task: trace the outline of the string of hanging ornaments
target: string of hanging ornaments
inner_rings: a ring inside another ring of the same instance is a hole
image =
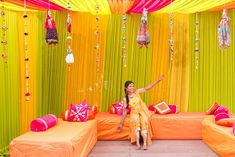
[[[195,68],[198,69],[199,63],[199,26],[198,13],[196,13],[196,17],[195,28]]]
[[[170,35],[169,44],[169,52],[170,58],[169,56],[170,60],[170,63],[172,63],[174,58],[174,46],[173,31],[174,24],[173,17],[172,6],[172,2],[171,2],[169,17],[170,21],[169,26],[169,37]]]
[[[126,12],[124,15],[123,13],[122,20],[122,52],[123,66],[126,67],[127,67],[127,56],[126,51],[127,53],[126,42],[126,27],[127,17]]]
[[[96,81],[97,81],[96,85],[98,88],[99,84],[98,84],[100,77],[100,39],[99,24],[99,7],[96,3],[95,7],[96,13],[96,31],[95,29],[96,43],[95,47],[96,55]]]
[[[4,61],[4,63],[7,63],[7,45],[6,32],[8,28],[6,25],[5,13],[4,0],[0,0],[2,1],[1,13],[2,21],[2,38],[1,42],[2,46],[2,57]]]
[[[230,38],[230,17],[228,17],[227,13],[227,9],[223,9],[222,16],[222,18],[218,26],[218,38],[219,48],[222,50],[229,48],[230,46],[231,39]]]
[[[46,30],[46,43],[50,44],[49,45],[53,44],[57,44],[58,42],[58,37],[57,33],[56,24],[52,17],[52,15],[50,9],[50,0],[48,3],[49,6],[47,11],[46,18],[44,26]]]
[[[69,2],[67,8],[68,9],[67,22],[67,47],[68,45],[67,51],[67,55],[65,59],[67,64],[68,64],[69,70],[70,72],[70,68],[71,64],[75,63],[74,62],[74,57],[72,51],[72,42],[71,31],[71,27],[72,21],[70,13],[71,6]]]
[[[24,41],[25,57],[25,100],[28,101],[30,100],[29,83],[29,56],[28,43],[28,39],[27,24],[27,17],[28,19],[27,11],[27,7],[26,0],[24,0],[24,16],[23,14],[24,22]]]
[[[147,22],[147,15],[148,13],[146,8],[144,8],[142,14],[140,27],[138,31],[137,38],[136,40],[139,45],[140,48],[142,48],[143,46],[144,45],[147,49],[150,42],[150,39],[149,34]]]

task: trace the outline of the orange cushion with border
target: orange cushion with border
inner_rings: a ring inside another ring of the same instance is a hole
[[[167,105],[165,101],[163,101],[159,103],[154,106],[154,107],[159,114],[166,114],[171,112],[171,110],[168,105]]]
[[[213,114],[217,109],[220,105],[216,102],[206,111],[207,116],[208,115]]]
[[[221,119],[217,121],[216,120],[216,124],[223,126],[230,127],[234,126],[233,125],[234,122],[235,124],[235,118],[223,118],[225,119]]]

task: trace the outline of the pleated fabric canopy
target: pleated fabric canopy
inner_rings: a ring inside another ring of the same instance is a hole
[[[48,8],[55,10],[66,10],[68,3],[70,3],[72,11],[84,12],[88,12],[92,14],[96,14],[95,5],[99,5],[99,14],[118,14],[131,13],[129,14],[136,13],[142,13],[144,7],[149,13],[153,12],[158,13],[162,13],[177,12],[187,14],[198,12],[207,11],[207,10],[212,11],[216,11],[221,10],[224,8],[230,9],[235,8],[235,0],[26,0],[27,4],[27,9],[31,11],[36,10],[44,10]],[[18,11],[22,11],[24,4],[24,0],[4,0],[4,6],[8,9]]]

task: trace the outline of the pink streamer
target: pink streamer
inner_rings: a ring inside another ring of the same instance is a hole
[[[146,8],[148,12],[148,13],[153,12],[159,10],[164,7],[168,5],[175,0],[136,0],[136,1],[133,5],[127,12],[128,13],[142,13],[143,9]]]

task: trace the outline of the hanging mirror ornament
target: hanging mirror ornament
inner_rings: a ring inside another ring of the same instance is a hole
[[[195,68],[198,69],[199,63],[199,26],[198,13],[196,13],[196,17],[195,28]]]
[[[72,43],[71,31],[71,27],[72,21],[71,16],[69,10],[70,12],[71,6],[69,2],[67,8],[68,9],[67,22],[67,44],[68,48],[67,49],[67,55],[65,59],[67,64],[68,64],[69,68],[69,72],[70,70],[71,63],[72,65],[74,62],[74,58],[71,46],[73,45],[71,45]]]
[[[230,17],[228,17],[227,13],[227,9],[223,9],[222,16],[222,18],[218,26],[218,36],[219,48],[223,50],[224,49],[226,49],[230,47],[230,41],[231,43],[230,34]]]
[[[2,20],[2,38],[1,42],[2,46],[2,55],[1,55],[4,61],[4,63],[7,63],[7,45],[6,32],[8,28],[7,28],[6,24],[5,13],[4,0],[2,0],[1,14]]]
[[[28,39],[27,24],[27,17],[28,19],[27,11],[26,0],[24,0],[24,16],[23,14],[24,22],[24,42],[25,56],[25,60],[24,58],[25,64],[25,100],[28,101],[30,100],[29,83],[29,77],[30,79],[29,72],[29,56],[28,43]]]
[[[138,43],[140,48],[144,47],[143,46],[144,44],[147,49],[150,42],[150,39],[149,34],[147,22],[147,15],[148,13],[146,8],[144,8],[143,11],[141,19],[141,22],[140,27],[138,31],[137,38],[137,43]]]
[[[127,67],[127,56],[126,51],[127,53],[126,42],[126,29],[127,15],[125,14],[123,14],[122,19],[122,51],[123,65],[125,67]]]

